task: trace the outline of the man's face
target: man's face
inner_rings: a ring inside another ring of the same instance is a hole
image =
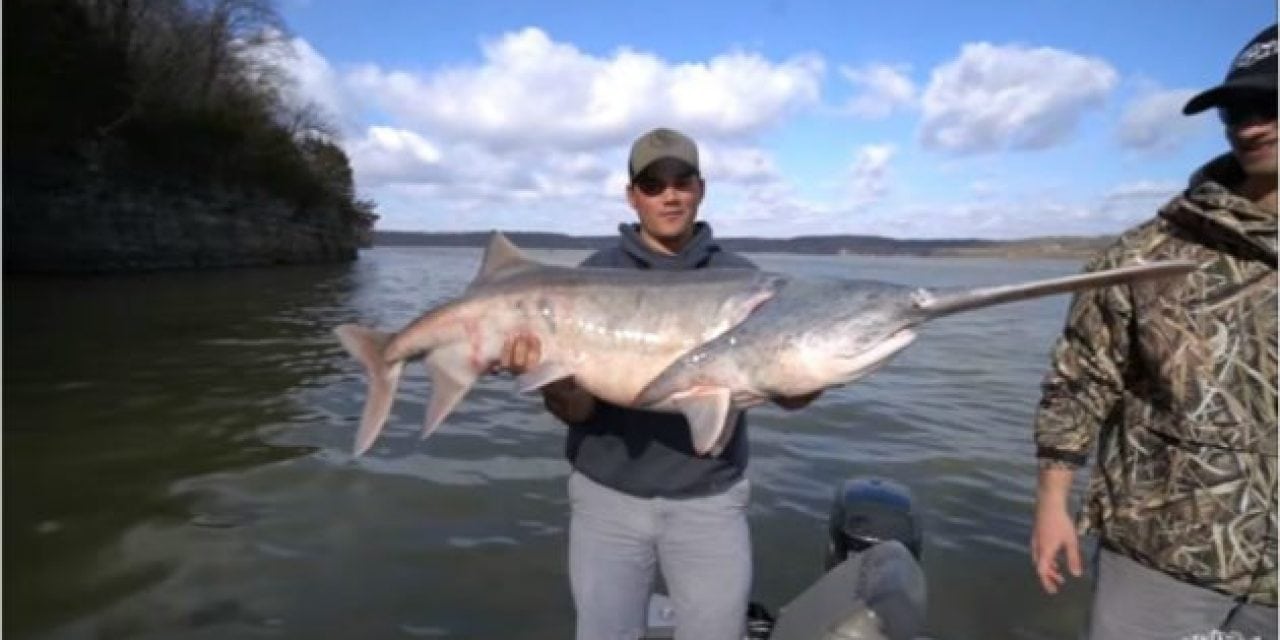
[[[1219,115],[1226,128],[1226,135],[1235,156],[1247,176],[1275,176],[1277,172],[1277,122],[1276,95],[1254,96],[1230,100],[1219,107]]]
[[[677,251],[690,236],[704,192],[704,182],[694,169],[680,162],[659,161],[647,168],[635,177],[627,188],[627,198],[639,217],[642,234],[672,252]]]

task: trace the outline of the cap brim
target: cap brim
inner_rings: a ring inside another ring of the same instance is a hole
[[[1183,115],[1191,115],[1200,113],[1219,103],[1224,92],[1224,87],[1218,86],[1200,93],[1190,99],[1182,109]]]
[[[698,172],[698,167],[684,159],[671,156],[664,156],[655,159],[642,167],[632,175],[633,178],[643,173],[656,177],[664,177],[679,176]]]
[[[1275,78],[1240,78],[1231,82],[1222,84],[1200,93],[1190,99],[1182,110],[1184,115],[1192,115],[1223,104],[1229,97],[1243,93],[1272,93],[1272,100],[1277,90]]]

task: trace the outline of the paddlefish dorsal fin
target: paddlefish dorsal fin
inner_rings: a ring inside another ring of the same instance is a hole
[[[473,281],[472,286],[497,279],[503,276],[537,266],[537,262],[531,259],[499,231],[493,231],[485,250],[479,271]]]

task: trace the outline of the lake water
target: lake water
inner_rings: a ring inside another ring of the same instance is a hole
[[[4,632],[14,638],[566,638],[573,620],[565,557],[567,510],[562,426],[544,413],[535,397],[513,395],[509,379],[486,378],[430,440],[417,438],[429,386],[420,367],[410,367],[388,428],[370,453],[357,460],[348,455],[365,391],[361,372],[331,336],[334,325],[354,321],[395,330],[426,308],[460,292],[479,265],[478,249],[377,248],[348,265],[62,279],[6,277],[4,289]],[[1072,638],[1083,621],[1089,586],[1077,580],[1055,598],[1039,591],[1027,553],[1035,473],[1030,425],[1049,351],[1069,301],[1061,296],[976,311],[926,325],[918,341],[887,367],[853,386],[833,391],[800,413],[764,408],[751,411],[753,500],[750,509],[756,576],[753,597],[775,610],[821,573],[827,515],[834,489],[846,478],[879,475],[911,488],[926,531],[923,564],[928,577],[930,634],[939,639]],[[836,275],[932,286],[995,284],[1076,272],[1078,262],[756,255],[762,268],[802,275]],[[537,252],[545,260],[573,264],[582,252]]]

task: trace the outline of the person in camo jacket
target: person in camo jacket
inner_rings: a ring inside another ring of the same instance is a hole
[[[1166,259],[1193,259],[1200,268],[1184,277],[1094,290],[1076,296],[1054,351],[1035,422],[1035,439],[1040,469],[1030,553],[1043,588],[1052,595],[1064,583],[1059,557],[1075,577],[1082,574],[1078,533],[1095,532],[1099,541],[1089,632],[1091,639],[1277,638],[1277,155],[1276,26],[1256,35],[1236,57],[1223,83],[1192,98],[1183,109],[1190,115],[1216,106],[1232,150],[1194,172],[1188,188],[1165,205],[1154,219],[1128,231],[1085,268],[1091,270]],[[1070,519],[1067,505],[1074,473],[1096,445],[1097,457],[1077,526]]]

